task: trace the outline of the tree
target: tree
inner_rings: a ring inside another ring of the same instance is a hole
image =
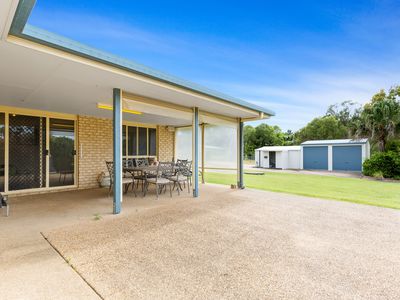
[[[265,146],[276,145],[285,145],[285,135],[278,126],[270,126],[264,123],[254,127],[247,125],[244,128],[244,154],[247,156],[253,156],[255,149]]]
[[[270,126],[266,124],[259,124],[255,129],[254,141],[256,148],[266,146],[283,145],[284,141],[283,136],[283,134],[279,126]]]
[[[304,127],[295,133],[295,142],[298,144],[308,140],[340,139],[347,137],[347,129],[336,117],[332,116],[323,116],[325,117],[316,118],[314,119]]]
[[[294,132],[293,134],[292,130],[287,130],[283,135],[284,140],[284,144],[285,146],[289,146],[294,145]]]
[[[244,125],[244,154],[246,157],[253,156],[256,148],[255,143],[255,129],[254,127],[250,125],[246,125],[245,127]]]
[[[364,106],[358,126],[357,135],[360,136],[369,136],[373,142],[377,144],[378,150],[382,152],[386,150],[386,146],[389,139],[395,137],[399,134],[400,130],[400,86],[391,88],[388,92],[382,90],[372,97],[371,101]]]
[[[336,118],[341,124],[347,128],[348,132],[348,138],[352,137],[356,133],[358,126],[362,109],[361,105],[359,103],[352,101],[348,100],[343,102],[332,105],[329,106],[325,116],[332,116]]]

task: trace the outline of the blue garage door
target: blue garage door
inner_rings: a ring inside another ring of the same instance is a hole
[[[326,146],[318,146],[316,147],[303,147],[303,167],[304,169],[315,170],[327,170],[328,168],[328,147]]]
[[[362,151],[361,146],[333,146],[333,170],[352,171],[362,171]]]

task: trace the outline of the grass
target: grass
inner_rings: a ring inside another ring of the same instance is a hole
[[[398,209],[400,209],[400,183],[382,182],[363,179],[328,176],[300,174],[277,173],[268,172],[263,175],[244,175],[245,187],[270,191],[287,193],[313,197],[338,200],[384,207]],[[214,173],[206,173],[205,178],[206,182],[218,184],[223,184],[228,185],[236,183],[236,174]]]
[[[255,160],[244,160],[244,165],[255,165]]]
[[[97,213],[93,215],[93,219],[96,221],[103,219],[101,218],[103,217],[99,214]]]

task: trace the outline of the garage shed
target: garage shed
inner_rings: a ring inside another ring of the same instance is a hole
[[[355,140],[349,139],[342,139],[338,140],[323,140],[307,141],[301,144],[302,169],[315,170],[344,171],[354,171],[358,172],[362,171],[362,165],[364,161],[370,157],[370,145],[367,139],[359,139]]]
[[[261,168],[282,169],[300,169],[301,165],[301,146],[264,146],[266,147],[259,148],[255,150],[255,156],[256,166]]]

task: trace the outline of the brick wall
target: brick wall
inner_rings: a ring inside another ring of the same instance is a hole
[[[105,161],[112,160],[112,120],[83,116],[78,116],[78,146],[77,150],[78,158],[78,180],[79,188],[92,188],[98,186],[97,179],[98,176],[102,171],[108,175]],[[157,142],[159,159],[161,161],[168,161],[172,159],[174,155],[174,132],[169,132],[165,126],[157,126],[158,140]]]
[[[174,145],[175,133],[168,130],[166,126],[159,126],[157,127],[158,135],[158,150],[159,148],[158,156],[159,161],[171,161],[174,157]]]
[[[98,186],[97,177],[101,172],[105,172],[107,175],[107,170],[105,161],[112,160],[113,153],[112,152],[112,119],[104,119],[92,117],[78,116],[78,147],[77,151],[79,164],[78,170],[79,188],[90,188]]]

